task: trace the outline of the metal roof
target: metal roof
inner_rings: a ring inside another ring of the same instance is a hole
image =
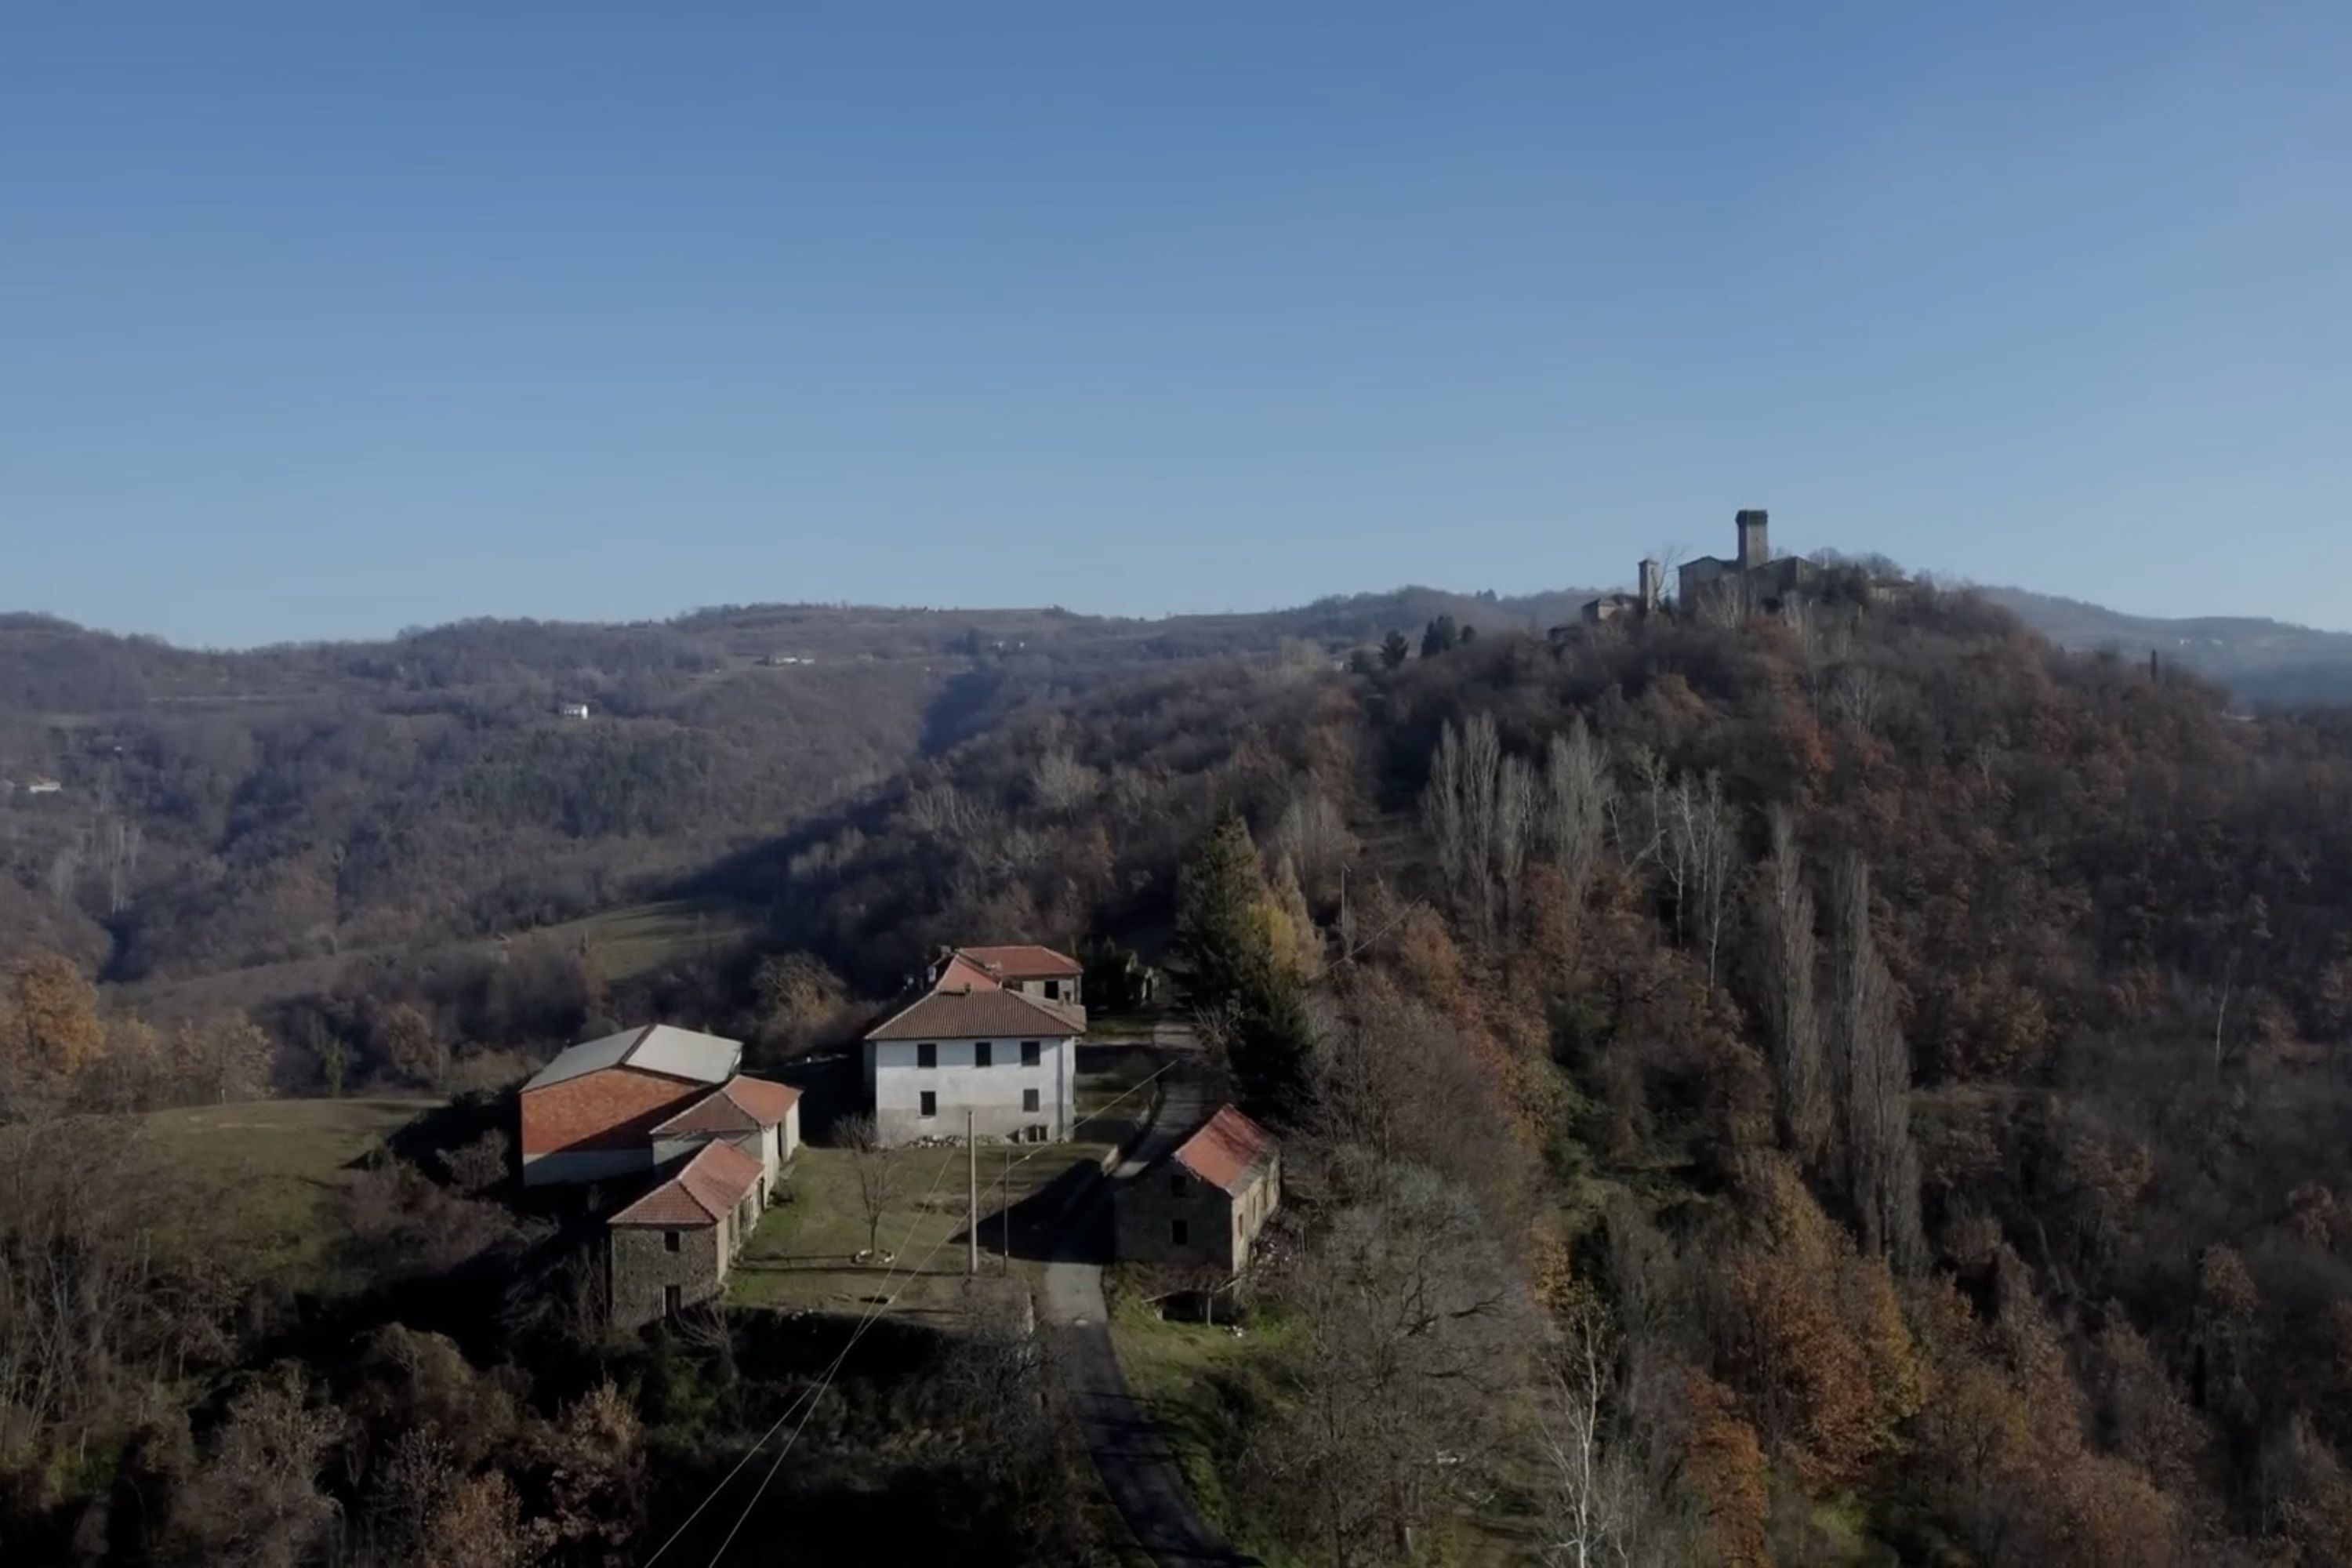
[[[657,1023],[578,1044],[559,1054],[523,1086],[524,1093],[607,1068],[624,1066],[687,1081],[722,1084],[739,1066],[742,1048],[739,1041]]]

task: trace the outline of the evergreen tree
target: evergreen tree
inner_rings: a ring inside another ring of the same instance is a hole
[[[1275,937],[1288,922],[1267,883],[1255,845],[1240,813],[1228,806],[1186,865],[1180,879],[1175,944],[1190,1001],[1202,1016],[1215,1019],[1238,1094],[1249,1113],[1277,1124],[1295,1121],[1306,1110],[1307,1061],[1313,1040],[1303,978]]]
[[[1426,658],[1449,651],[1461,642],[1460,632],[1454,620],[1450,615],[1441,614],[1431,620],[1426,626],[1421,647],[1422,656]]]
[[[1392,628],[1385,635],[1381,650],[1381,662],[1389,669],[1398,668],[1410,657],[1411,646],[1404,634]]]

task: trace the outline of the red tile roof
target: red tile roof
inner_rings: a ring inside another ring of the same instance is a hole
[[[739,1075],[651,1130],[654,1135],[746,1132],[777,1125],[784,1121],[800,1097],[799,1089]]]
[[[990,990],[1001,988],[999,974],[959,952],[954,952],[945,960],[931,983],[932,988],[952,990],[961,989]]]
[[[1075,978],[1082,975],[1082,965],[1069,956],[1035,943],[959,948],[957,953],[995,972],[1004,979],[1018,980]]]
[[[1068,1037],[1083,1032],[1083,1019],[1008,990],[975,989],[929,992],[869,1031],[866,1038],[881,1041],[1014,1037]]]
[[[694,1228],[715,1224],[754,1190],[764,1170],[760,1162],[724,1142],[708,1142],[667,1180],[610,1218],[610,1226],[642,1226],[667,1228]]]
[[[1172,1158],[1194,1176],[1233,1195],[1252,1185],[1277,1151],[1273,1136],[1233,1105],[1220,1108],[1172,1152]]]
[[[721,1091],[764,1127],[777,1125],[784,1121],[801,1098],[801,1090],[795,1088],[739,1074],[726,1085]]]

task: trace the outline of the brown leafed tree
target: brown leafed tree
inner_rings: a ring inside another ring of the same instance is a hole
[[[70,961],[56,953],[35,953],[7,974],[5,997],[0,997],[0,1091],[13,1087],[18,1095],[51,1096],[66,1092],[100,1056],[105,1042],[96,990]]]

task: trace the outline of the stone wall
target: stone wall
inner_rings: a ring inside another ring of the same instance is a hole
[[[659,1319],[665,1314],[666,1286],[679,1286],[680,1306],[690,1306],[715,1297],[723,1291],[730,1258],[732,1224],[724,1219],[719,1224],[670,1231],[656,1226],[621,1226],[608,1228],[611,1293],[611,1320],[614,1327],[629,1331]],[[669,1252],[666,1238],[674,1234],[678,1239],[678,1251]]]
[[[1119,1189],[1115,1201],[1116,1254],[1118,1259],[1163,1267],[1212,1268],[1230,1276],[1243,1254],[1235,1252],[1236,1223],[1234,1202],[1220,1189],[1167,1164],[1139,1174]],[[1186,1238],[1181,1243],[1174,1238],[1178,1221],[1186,1226]]]

